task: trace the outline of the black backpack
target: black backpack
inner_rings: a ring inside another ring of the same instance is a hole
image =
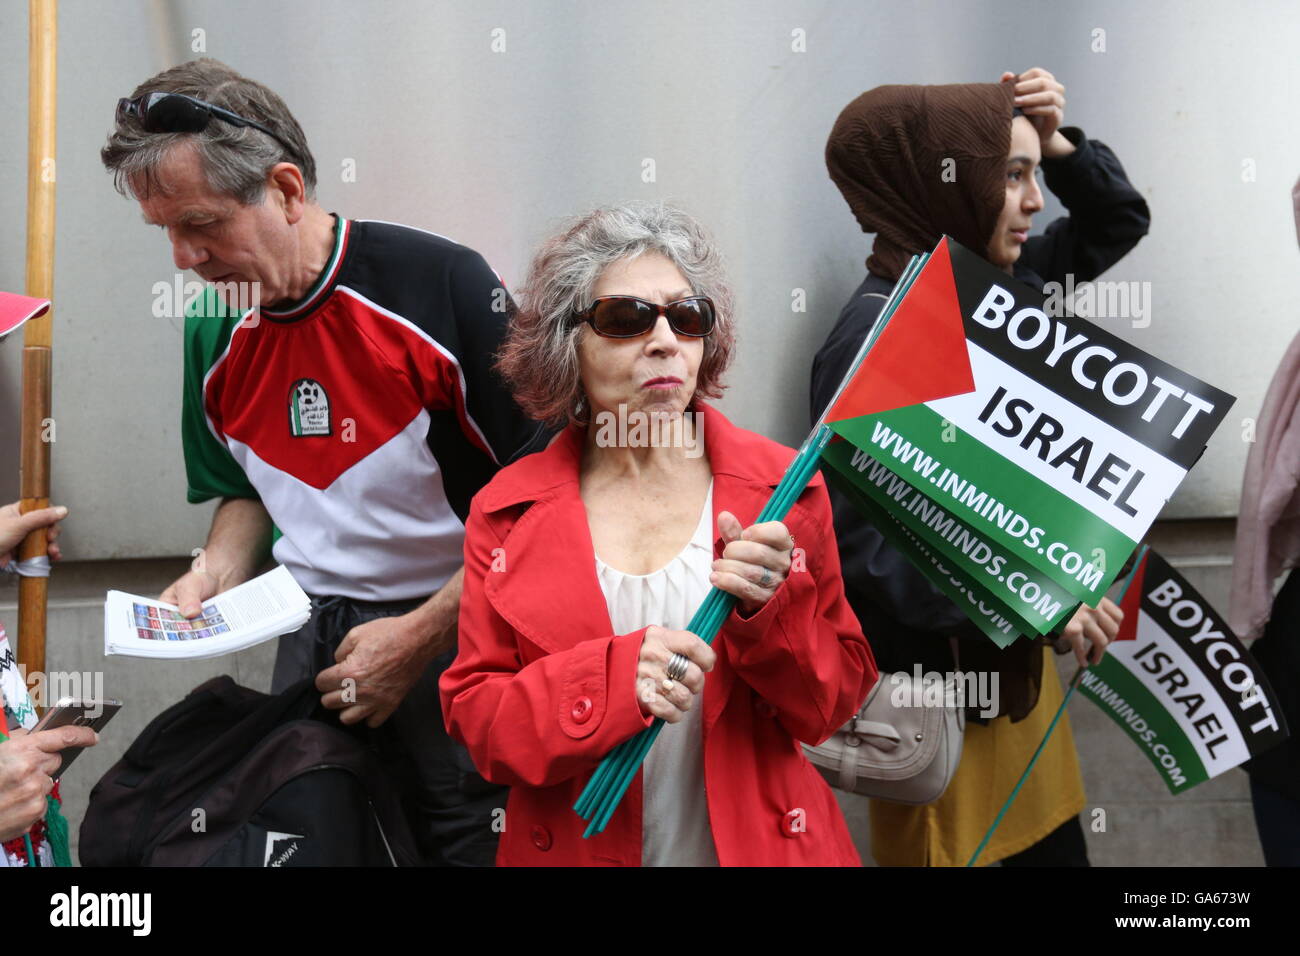
[[[419,865],[413,838],[392,785],[366,741],[364,728],[345,728],[321,706],[311,677],[274,697],[243,687],[224,675],[204,683],[153,720],[93,789],[80,832],[79,855],[83,866],[282,866]]]

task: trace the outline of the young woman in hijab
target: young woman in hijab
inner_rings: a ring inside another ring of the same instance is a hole
[[[1020,75],[1005,72],[1000,83],[938,86],[883,86],[864,93],[843,109],[825,149],[828,169],[864,231],[875,235],[866,277],[844,309],[813,364],[811,404],[814,417],[825,407],[911,255],[931,250],[945,233],[1036,289],[1073,273],[1076,282],[1093,280],[1127,253],[1147,231],[1150,212],[1110,149],[1074,128],[1062,128],[1065,89],[1046,71],[1036,67]],[[954,671],[951,637],[956,639],[962,670],[1000,672],[1000,716],[985,722],[968,719],[962,762],[945,795],[934,804],[918,807],[872,801],[873,856],[880,865],[964,865],[975,850],[1044,733],[1062,698],[1061,684],[1045,658],[1045,641],[1020,640],[1001,652],[837,492],[830,489],[847,595],[868,636],[882,674],[895,670]],[[979,862],[1009,865],[1088,865],[1079,817],[1085,799],[1068,718],[1064,718]],[[1081,608],[1062,634],[1079,659],[1098,659],[1118,628],[1120,609],[1105,599],[1097,610]],[[1035,174],[1040,169],[1069,214],[1049,224],[1042,235],[1029,237],[1033,217],[1044,205]]]

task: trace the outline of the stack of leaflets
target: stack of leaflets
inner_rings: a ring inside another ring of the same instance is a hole
[[[168,659],[204,659],[242,650],[299,628],[310,618],[310,600],[282,565],[273,570],[204,602],[199,617],[187,620],[174,605],[119,591],[108,591],[105,606],[105,654]]]
[[[1001,647],[1024,635],[1049,634],[1061,627],[1082,602],[1095,608],[1233,403],[1233,397],[1123,341],[1095,324],[1048,306],[1045,297],[946,237],[920,266],[905,275],[883,310],[865,356],[901,382],[944,350],[940,368],[925,372],[926,377],[968,375],[972,386],[923,403],[898,403],[876,414],[841,417],[836,408],[855,399],[847,388],[825,418],[839,437],[823,453],[824,471],[877,528]],[[858,376],[862,388],[894,388],[877,376]]]

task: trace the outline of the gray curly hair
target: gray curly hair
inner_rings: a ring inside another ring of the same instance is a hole
[[[696,294],[712,299],[716,313],[714,331],[704,339],[704,351],[691,404],[699,397],[718,398],[722,393],[721,377],[730,364],[735,347],[734,294],[725,276],[722,258],[705,228],[685,212],[666,203],[634,202],[598,209],[569,222],[562,231],[544,242],[533,260],[497,361],[497,368],[512,387],[516,402],[529,417],[555,427],[570,423],[586,424],[575,411],[584,400],[577,349],[583,326],[573,317],[591,305],[594,287],[605,269],[616,261],[656,251],[674,263]]]

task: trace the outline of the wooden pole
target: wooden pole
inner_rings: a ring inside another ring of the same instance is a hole
[[[56,84],[57,0],[29,0],[29,128],[26,270],[26,295],[52,300],[55,226]],[[44,315],[27,322],[24,328],[20,477],[21,510],[25,512],[49,506],[50,464],[51,385],[53,308]],[[19,583],[18,661],[28,675],[45,672],[47,589],[48,577],[22,576]],[[20,545],[19,560],[26,560],[47,555],[46,529],[36,529]]]

